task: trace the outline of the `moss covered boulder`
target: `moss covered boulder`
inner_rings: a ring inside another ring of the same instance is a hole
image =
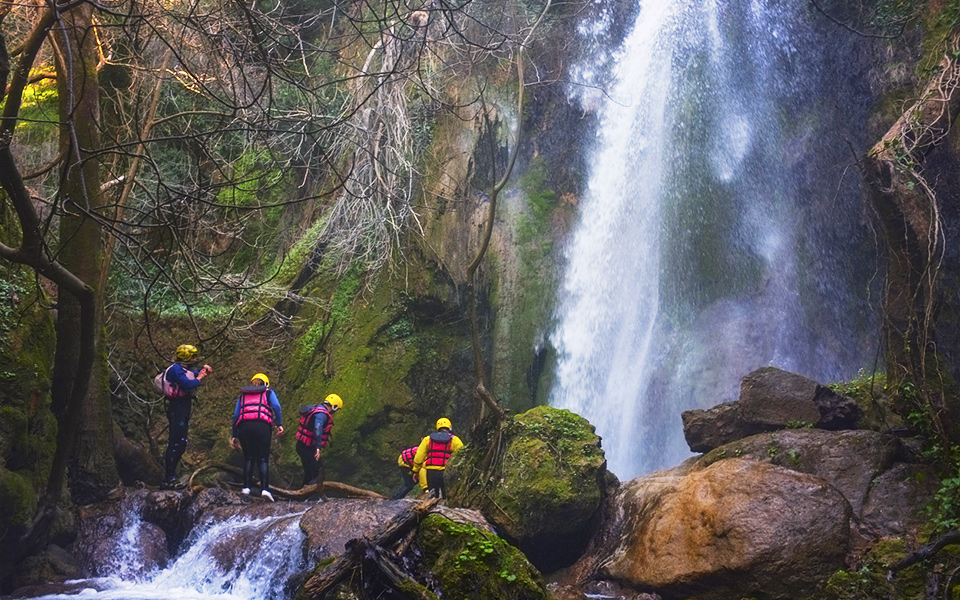
[[[437,595],[444,598],[481,598],[485,600],[547,600],[548,598],[541,575],[520,551],[493,533],[488,533],[468,523],[458,523],[438,514],[431,514],[420,523],[416,539],[425,569],[430,572]]]
[[[596,522],[605,492],[606,461],[593,425],[570,411],[541,406],[509,420],[502,431],[501,452],[490,476],[483,476],[481,467],[489,444],[473,443],[457,454],[448,469],[448,485],[453,503],[479,508],[501,533],[520,547],[537,567],[546,572],[571,564],[584,549]]]

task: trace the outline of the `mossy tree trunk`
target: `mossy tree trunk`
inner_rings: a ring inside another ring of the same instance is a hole
[[[99,89],[97,68],[99,59],[97,37],[93,22],[93,5],[84,3],[60,16],[60,24],[54,30],[59,98],[61,152],[64,157],[58,196],[61,208],[58,256],[65,267],[94,288],[93,326],[96,333],[92,346],[81,347],[80,329],[84,326],[80,305],[74,297],[67,295],[58,298],[57,343],[54,365],[54,387],[55,411],[63,424],[62,399],[67,397],[66,391],[74,387],[81,354],[93,354],[94,364],[80,415],[79,430],[68,477],[72,495],[79,504],[100,500],[118,481],[113,452],[112,421],[106,364],[102,348],[103,283],[104,236],[99,219],[103,218],[103,196],[100,186],[100,165],[97,155],[100,146]]]
[[[957,56],[958,38],[956,34],[950,41],[937,73],[914,104],[910,106],[868,154],[864,167],[869,190],[868,200],[883,230],[887,251],[887,278],[884,296],[884,316],[883,331],[888,378],[892,384],[926,404],[936,434],[956,438],[954,430],[960,425],[957,408],[946,401],[945,389],[939,378],[934,332],[939,280],[939,264],[943,255],[944,236],[941,227],[937,198],[932,187],[924,177],[924,164],[928,155],[947,135],[960,110],[960,63]],[[902,406],[908,412],[916,407]]]

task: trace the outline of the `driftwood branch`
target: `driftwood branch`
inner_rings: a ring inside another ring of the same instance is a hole
[[[374,547],[387,548],[396,543],[422,519],[438,502],[438,498],[430,498],[403,510],[378,529],[371,538],[350,540],[346,546],[346,551],[327,567],[311,576],[303,586],[304,598],[318,600],[325,598],[327,593],[351,576],[360,565],[368,549]]]
[[[385,496],[373,491],[364,489],[333,481],[326,481],[323,485],[325,491],[344,497],[357,498],[385,499]],[[293,500],[301,500],[306,499],[319,493],[318,485],[314,484],[297,490],[288,490],[271,485],[270,489],[277,497]],[[192,474],[189,480],[189,487],[193,487],[195,478],[201,473],[212,470],[218,470],[242,477],[243,473],[242,469],[221,463],[211,463],[201,467]],[[240,484],[228,483],[240,488]]]
[[[892,579],[893,575],[898,571],[906,568],[918,562],[932,557],[945,547],[951,545],[960,544],[960,531],[952,531],[913,552],[891,566],[888,572],[888,579]]]

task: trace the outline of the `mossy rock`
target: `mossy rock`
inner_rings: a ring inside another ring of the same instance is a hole
[[[435,593],[442,598],[481,598],[485,600],[547,600],[548,598],[541,575],[520,551],[496,535],[482,531],[470,524],[456,523],[438,514],[431,514],[420,523],[416,539],[426,569],[431,573],[436,585]]]
[[[919,600],[925,597],[925,568],[920,565],[914,565],[898,572],[891,580],[886,579],[889,568],[907,555],[906,543],[903,539],[892,538],[880,540],[860,556],[860,567],[856,570],[841,570],[834,574],[825,584],[821,593],[815,596],[812,600],[871,600],[879,598],[889,598]]]
[[[477,485],[479,467],[488,446],[474,443],[457,454],[447,470],[448,487],[451,491],[451,502],[480,509],[488,519],[509,539],[515,542],[541,570],[550,571],[572,563],[584,548],[593,530],[605,492],[606,461],[594,428],[588,421],[569,411],[541,405],[508,421],[503,430],[502,453],[494,483],[482,489]]]
[[[37,507],[37,499],[36,494],[28,479],[15,472],[0,468],[0,505],[4,508],[0,513],[0,530],[7,533],[25,531],[33,518]]]

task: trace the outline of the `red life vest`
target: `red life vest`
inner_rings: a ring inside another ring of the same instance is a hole
[[[453,435],[447,432],[435,432],[430,435],[427,450],[427,455],[424,464],[427,467],[445,467],[453,452],[452,447],[452,443]]]
[[[269,402],[268,396],[269,388],[266,386],[252,386],[241,389],[240,406],[240,412],[236,424],[246,421],[258,420],[273,424],[273,414]]]
[[[400,459],[402,462],[412,469],[413,468],[414,460],[416,453],[418,449],[418,445],[404,450],[401,452]]]
[[[315,446],[313,425],[317,414],[321,412],[327,416],[327,421],[323,429],[320,446],[322,448],[328,445],[333,425],[332,414],[330,410],[322,405],[316,405],[311,409],[305,412],[301,409],[298,428],[295,436],[298,441],[309,447]]]

